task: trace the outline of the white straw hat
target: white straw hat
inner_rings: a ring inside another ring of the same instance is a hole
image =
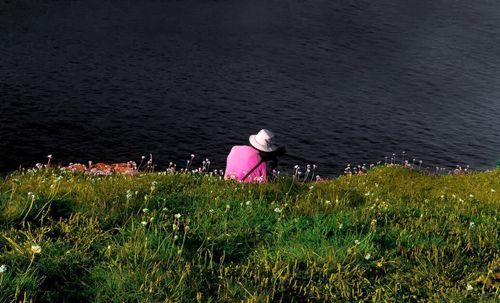
[[[264,152],[272,152],[277,150],[278,146],[274,144],[274,133],[266,129],[263,129],[259,131],[257,135],[252,135],[249,137],[249,141],[252,146],[257,149]]]

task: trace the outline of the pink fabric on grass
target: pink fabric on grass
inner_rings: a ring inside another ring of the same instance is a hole
[[[234,146],[231,150],[227,158],[227,162],[225,174],[225,179],[234,179],[242,182],[242,179],[252,168],[256,166],[261,159],[261,157],[258,150],[250,146]],[[266,173],[266,163],[262,162],[243,182],[267,182]]]

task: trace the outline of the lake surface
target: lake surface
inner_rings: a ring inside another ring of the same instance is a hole
[[[320,175],[339,174],[347,164],[375,163],[396,152],[399,161],[404,150],[408,159],[423,160],[423,166],[451,166],[468,163],[474,169],[492,168],[500,157],[500,1],[485,0],[339,1],[244,0],[152,1],[79,1],[1,0],[0,8],[0,171],[4,172],[46,161],[46,155],[53,154],[55,163],[140,160],[141,155],[153,154],[156,163],[164,167],[171,160],[182,166],[193,152],[197,159],[210,158],[213,168],[222,168],[231,145],[246,144],[249,136],[264,127],[273,130],[290,153],[316,164]],[[293,165],[306,163],[284,158],[280,165],[283,171],[291,171]]]

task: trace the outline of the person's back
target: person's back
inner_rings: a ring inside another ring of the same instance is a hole
[[[227,158],[225,177],[227,179],[232,179],[245,182],[267,182],[266,162],[261,162],[262,159],[259,150],[258,150],[251,146],[234,146],[231,150]],[[242,180],[251,170],[252,172],[243,180]]]

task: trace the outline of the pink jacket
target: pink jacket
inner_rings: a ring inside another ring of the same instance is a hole
[[[251,169],[256,166],[261,159],[258,150],[250,146],[234,146],[231,150],[227,158],[227,162],[225,174],[225,179],[234,179],[239,181],[248,182],[267,182],[266,171],[266,163],[262,162],[245,180],[241,180]]]

